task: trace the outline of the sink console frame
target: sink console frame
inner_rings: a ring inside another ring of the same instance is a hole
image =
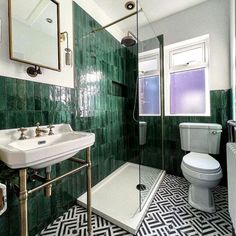
[[[43,184],[32,189],[28,190],[27,187],[27,168],[19,169],[19,185],[18,189],[19,193],[20,211],[21,236],[28,236],[28,196],[34,192],[42,189],[43,187],[46,191],[46,196],[50,196],[51,191],[50,191],[52,184],[53,183],[62,179],[67,176],[72,175],[78,172],[84,168],[86,168],[87,182],[87,231],[89,236],[92,235],[91,218],[92,211],[91,210],[91,147],[87,147],[86,150],[86,160],[83,160],[73,157],[67,160],[72,161],[82,165],[79,166],[79,167],[72,170],[67,173],[57,177],[53,179],[50,179],[50,174],[49,176],[47,175],[45,179],[42,178]],[[38,179],[40,178],[35,177]]]

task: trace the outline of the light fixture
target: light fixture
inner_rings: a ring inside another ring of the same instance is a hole
[[[65,64],[69,66],[72,65],[72,51],[69,47],[68,33],[69,32],[65,31],[61,33],[60,34],[60,41],[62,42],[66,40],[67,41],[67,45],[65,49]]]
[[[51,23],[49,24],[53,23],[53,20],[51,18],[46,18],[46,22]]]
[[[40,66],[35,65],[35,67],[28,67],[27,70],[27,74],[31,77],[36,77],[39,73],[41,76],[42,72]]]
[[[128,10],[133,10],[135,7],[135,5],[134,1],[128,1],[127,3],[126,1],[125,8]]]

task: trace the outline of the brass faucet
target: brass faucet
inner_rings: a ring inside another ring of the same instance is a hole
[[[50,124],[47,128],[49,128],[49,134],[47,135],[54,135],[54,133],[52,129],[56,127]]]
[[[24,140],[28,137],[26,137],[24,132],[28,130],[27,129],[23,127],[22,127],[17,130],[20,132],[21,132],[19,140]]]
[[[42,133],[47,133],[48,131],[44,129],[42,129],[39,127],[40,123],[39,122],[35,124],[37,125],[35,132],[36,133],[35,137],[40,137]]]

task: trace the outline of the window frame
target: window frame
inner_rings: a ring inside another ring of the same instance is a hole
[[[164,48],[164,96],[165,102],[164,104],[165,116],[169,117],[174,116],[179,116],[194,117],[198,116],[207,117],[211,116],[210,107],[210,100],[209,77],[209,34],[186,40],[166,46]],[[171,73],[191,70],[195,69],[199,69],[201,68],[205,68],[205,106],[206,110],[205,113],[196,113],[174,114],[170,113],[171,104],[170,103],[170,77]],[[175,53],[179,53],[200,47],[203,51],[202,62],[191,63],[173,66],[173,60],[172,58]],[[139,62],[146,61],[155,57],[157,60],[157,69],[160,66],[159,49],[154,49],[140,53],[139,54]],[[160,70],[152,70],[154,71],[149,71],[145,73],[139,73],[138,79],[153,76],[160,76]],[[143,114],[139,113],[139,116],[161,116],[161,114]],[[161,108],[161,101],[160,103],[160,110]],[[139,95],[139,88],[138,93]],[[139,99],[138,102],[139,105]]]
[[[165,73],[164,77],[165,83],[165,116],[189,116],[187,117],[196,116],[210,116],[210,101],[209,78],[209,35],[206,35],[199,37],[188,40],[182,41],[178,43],[170,45],[165,47],[165,59],[164,57]],[[205,113],[189,113],[181,114],[183,113],[174,114],[170,113],[171,104],[170,97],[171,99],[170,92],[170,77],[171,73],[191,70],[195,69],[199,69],[201,68],[205,68],[205,105],[206,109]],[[173,66],[172,62],[173,60],[172,58],[174,54],[201,47],[203,51],[203,61],[201,62]]]

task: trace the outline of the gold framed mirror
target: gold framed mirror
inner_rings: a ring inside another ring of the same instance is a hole
[[[33,65],[40,70],[41,67],[57,71],[61,71],[60,52],[60,36],[59,3],[53,0],[8,0],[9,29],[9,47],[10,59],[16,61]]]

